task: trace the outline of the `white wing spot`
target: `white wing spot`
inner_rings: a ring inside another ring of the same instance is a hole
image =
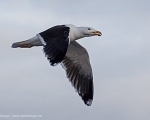
[[[43,45],[47,45],[46,44],[44,40],[40,34],[35,35],[39,38]]]

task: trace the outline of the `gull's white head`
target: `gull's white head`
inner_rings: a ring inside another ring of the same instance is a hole
[[[73,25],[69,24],[65,25],[69,27],[70,27],[70,40],[72,41],[85,37],[97,36],[101,36],[103,34],[99,31],[94,29],[95,28],[89,27],[77,27]]]
[[[78,27],[82,33],[85,37],[96,36],[101,36],[103,34],[99,31],[94,29],[95,28],[89,27]]]

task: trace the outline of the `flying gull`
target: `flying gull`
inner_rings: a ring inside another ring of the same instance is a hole
[[[66,70],[67,78],[68,76],[69,80],[83,100],[86,105],[89,106],[92,104],[93,98],[94,89],[93,86],[93,80],[92,69],[90,63],[89,56],[87,50],[83,47],[78,43],[79,42],[74,41],[84,37],[99,36],[103,35],[102,34],[101,32],[94,29],[90,27],[77,27],[73,25],[69,24],[65,25],[58,25],[50,28],[38,34],[34,37],[30,39],[24,41],[18,42],[12,44],[12,48],[18,48],[16,47],[25,48],[30,48],[34,46],[43,46],[43,50],[45,54],[45,55],[52,66],[54,66],[60,63],[61,63],[62,67]]]

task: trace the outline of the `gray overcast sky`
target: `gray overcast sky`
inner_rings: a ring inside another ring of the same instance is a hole
[[[43,118],[35,118],[41,120],[60,120],[125,120],[150,120],[150,41],[149,37],[150,31],[150,0],[91,0],[82,0],[78,1],[64,0],[59,1],[43,0],[0,0],[0,41],[1,39],[0,50],[0,113],[2,115],[10,115],[9,119],[14,120],[20,120],[20,118],[12,118],[11,115],[17,115],[24,114],[37,115],[41,114]],[[81,99],[67,80],[65,73],[61,66],[51,67],[45,57],[42,51],[42,47],[37,47],[29,49],[12,49],[11,46],[12,42],[21,41],[33,37],[38,33],[58,24],[67,24],[69,23],[78,26],[90,26],[102,32],[104,34],[100,37],[94,37],[82,39],[78,41],[88,50],[93,70],[94,78],[94,85],[95,89],[93,105],[90,107],[85,106]],[[25,118],[28,120],[32,120],[34,118]],[[0,120],[7,119],[1,117]]]

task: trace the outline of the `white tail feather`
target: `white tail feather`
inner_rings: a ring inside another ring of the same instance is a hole
[[[17,48],[18,47],[25,48],[29,48],[35,46],[43,46],[43,44],[39,38],[39,37],[36,36],[28,40],[14,43],[12,44],[12,48]]]

